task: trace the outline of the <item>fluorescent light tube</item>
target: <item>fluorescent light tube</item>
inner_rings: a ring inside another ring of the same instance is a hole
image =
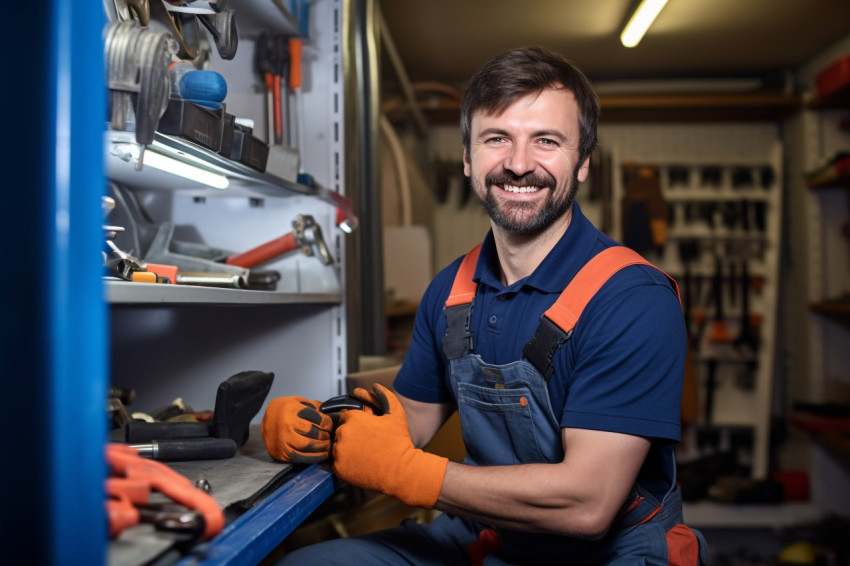
[[[643,0],[640,4],[625,27],[620,37],[622,45],[629,48],[636,46],[640,41],[661,10],[666,4],[668,0]]]
[[[150,150],[145,150],[143,156],[143,164],[157,169],[177,175],[196,182],[204,184],[217,189],[226,189],[229,185],[229,179],[225,176],[203,169]]]

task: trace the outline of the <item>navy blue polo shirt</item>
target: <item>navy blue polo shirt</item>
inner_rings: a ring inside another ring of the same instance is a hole
[[[628,266],[613,276],[588,303],[570,338],[553,356],[554,373],[548,384],[551,404],[561,426],[617,432],[673,441],[680,439],[680,408],[686,344],[684,321],[680,303],[668,279],[657,270],[646,266]],[[582,266],[598,252],[617,243],[593,226],[574,202],[571,223],[560,241],[531,275],[506,287],[500,281],[500,272],[492,231],[485,236],[474,277],[478,285],[470,326],[474,338],[472,351],[489,364],[505,364],[522,359],[522,351],[537,327],[542,313],[551,305]],[[443,308],[462,258],[458,259],[435,276],[422,298],[416,316],[411,346],[394,384],[396,391],[413,400],[436,403],[455,402],[455,394],[448,379],[448,362],[441,345],[447,326]]]

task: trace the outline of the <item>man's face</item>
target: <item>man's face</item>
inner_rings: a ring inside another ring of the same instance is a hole
[[[539,94],[532,94],[518,100],[499,115],[488,114],[478,111],[471,116],[470,149],[464,151],[464,172],[471,180],[473,191],[485,207],[493,223],[504,230],[526,234],[534,234],[546,229],[569,210],[577,184],[587,178],[589,158],[578,164],[579,132],[578,107],[572,92],[562,89],[546,89]]]

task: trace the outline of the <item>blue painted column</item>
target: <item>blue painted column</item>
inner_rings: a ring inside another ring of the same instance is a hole
[[[107,321],[101,279],[101,196],[105,191],[102,138],[106,115],[102,33],[105,21],[102,1],[33,0],[3,3],[5,54],[0,95],[4,132],[0,204],[3,269],[0,279],[0,419],[3,436],[4,511],[0,515],[3,561],[10,559],[29,564],[101,564],[105,562],[106,525],[103,501],[103,446],[106,435]]]

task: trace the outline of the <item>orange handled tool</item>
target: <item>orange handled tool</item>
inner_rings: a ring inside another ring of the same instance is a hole
[[[290,38],[289,43],[289,56],[290,60],[289,81],[289,89],[294,92],[302,87],[302,63],[303,41],[298,38]]]
[[[227,257],[225,263],[236,266],[250,268],[280,255],[290,252],[298,247],[296,241],[294,232],[290,232],[280,237],[260,245],[245,252]]]
[[[261,263],[299,248],[304,254],[309,256],[318,255],[322,262],[327,265],[333,262],[330,253],[324,241],[320,227],[311,215],[299,215],[293,223],[293,231],[242,253],[232,255],[226,258],[225,263],[231,265],[247,268],[251,268]]]
[[[161,462],[142,458],[136,450],[127,445],[119,444],[108,444],[106,448],[106,460],[111,470],[112,477],[132,480],[128,482],[114,482],[111,486],[107,482],[107,490],[124,495],[107,502],[107,511],[113,513],[110,517],[110,535],[114,536],[122,530],[138,521],[138,516],[131,511],[126,513],[127,505],[147,499],[147,492],[156,490],[179,504],[194,510],[201,514],[204,520],[204,528],[200,539],[205,540],[213,537],[223,530],[225,520],[223,512],[214,498],[192,484],[190,480]]]

